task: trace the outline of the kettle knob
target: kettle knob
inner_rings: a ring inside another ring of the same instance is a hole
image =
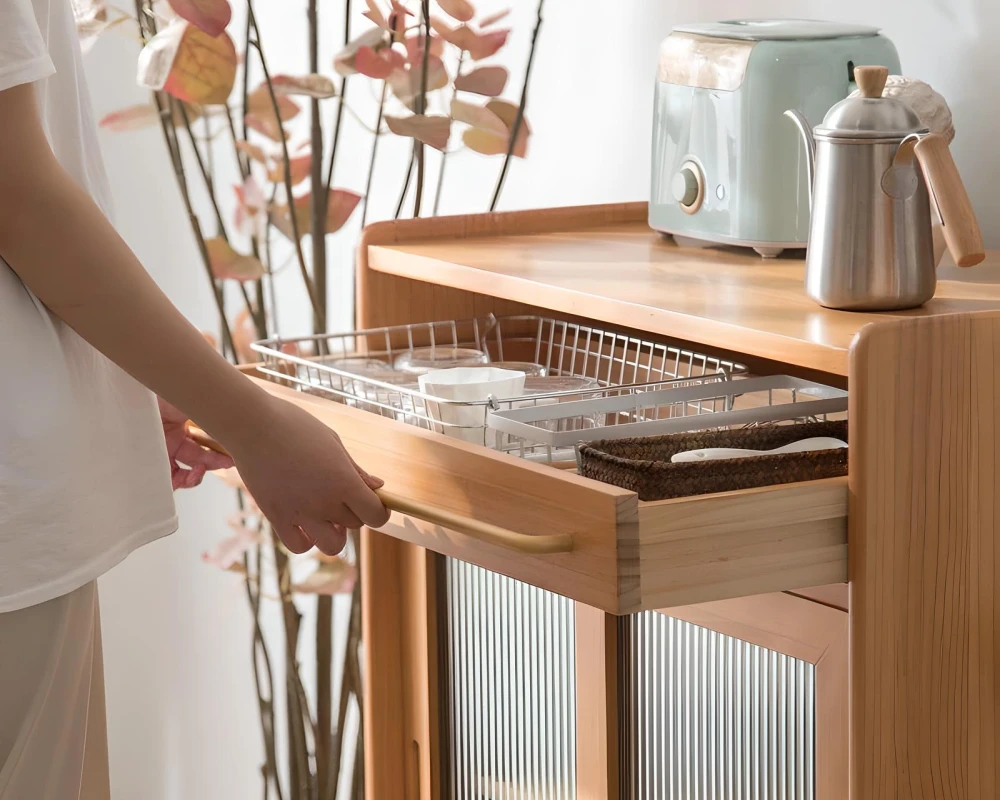
[[[859,66],[854,69],[855,80],[863,97],[868,98],[881,98],[889,75],[888,68],[880,66]]]
[[[671,184],[671,189],[674,199],[686,213],[693,214],[701,207],[704,196],[704,181],[699,166],[693,162],[687,160],[673,177]]]

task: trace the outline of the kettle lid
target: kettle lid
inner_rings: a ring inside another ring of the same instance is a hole
[[[727,39],[754,41],[790,41],[872,37],[878,35],[879,29],[875,27],[804,19],[741,19],[725,21],[679,25],[674,28],[675,32]]]
[[[912,134],[928,131],[917,114],[906,104],[894,98],[882,96],[888,76],[888,68],[865,66],[855,68],[855,78],[861,93],[861,97],[849,97],[835,104],[827,113],[823,121],[813,132],[819,138],[846,140],[900,139]]]

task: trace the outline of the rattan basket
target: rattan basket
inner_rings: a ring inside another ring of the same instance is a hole
[[[583,444],[576,449],[580,475],[637,492],[640,500],[659,500],[843,476],[847,474],[848,453],[846,448],[699,462],[671,463],[671,456],[681,451],[722,447],[768,450],[810,437],[833,437],[847,441],[847,424],[846,420],[757,427],[735,430],[702,431],[653,437],[600,441]]]

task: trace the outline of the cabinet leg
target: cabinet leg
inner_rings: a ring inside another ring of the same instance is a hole
[[[577,727],[577,800],[619,800],[619,753],[618,680],[619,658],[617,618],[593,607],[577,602],[575,608]]]
[[[1000,506],[997,478],[1000,455],[1000,314],[982,314],[889,321],[863,329],[851,350],[849,564],[851,584],[850,670],[851,684],[851,799],[861,800],[992,800],[997,797],[998,650],[1000,646],[1000,596],[997,591],[1000,549],[995,543]]]
[[[436,555],[426,550],[365,528],[362,534],[362,609],[364,652],[365,791],[367,800],[437,800],[441,795],[438,647]]]

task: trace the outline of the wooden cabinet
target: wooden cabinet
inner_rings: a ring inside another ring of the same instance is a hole
[[[803,263],[788,258],[766,261],[740,252],[683,250],[646,229],[643,203],[597,207],[379,223],[366,228],[358,254],[359,324],[366,327],[496,314],[545,313],[635,331],[739,360],[759,374],[791,373],[850,389],[851,463],[848,478],[644,503],[630,492],[273,385],[269,389],[299,403],[337,430],[354,456],[398,495],[455,514],[456,524],[447,528],[398,513],[383,530],[364,532],[366,791],[372,799],[452,797],[447,776],[449,738],[442,709],[448,665],[442,601],[447,584],[444,558],[472,564],[574,601],[576,791],[579,798],[630,798],[623,720],[628,716],[622,617],[653,611],[794,657],[815,671],[815,798],[865,800],[984,800],[997,796],[998,632],[996,463],[1000,433],[996,420],[996,358],[1000,353],[1000,291],[995,264],[967,272],[970,281],[941,281],[937,297],[920,310],[888,314],[855,314],[819,309],[802,292]],[[487,522],[517,534],[505,544],[480,540],[463,520]],[[538,553],[538,536],[572,545]]]

